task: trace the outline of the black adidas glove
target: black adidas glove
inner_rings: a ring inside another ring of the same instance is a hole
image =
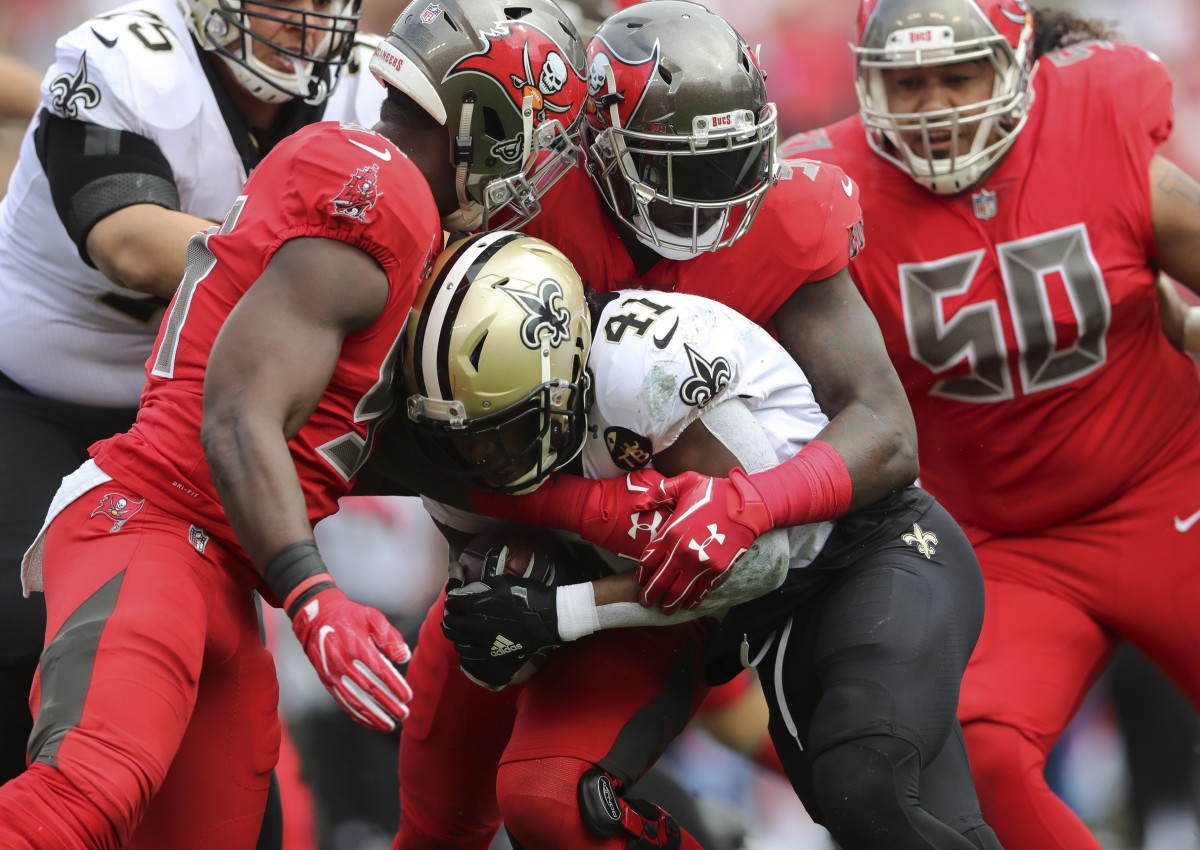
[[[562,642],[557,626],[556,590],[538,581],[510,575],[488,577],[447,593],[442,623],[443,634],[454,643],[463,671],[474,680],[488,688],[498,690],[515,681],[519,675],[531,673],[547,656],[550,649]]]

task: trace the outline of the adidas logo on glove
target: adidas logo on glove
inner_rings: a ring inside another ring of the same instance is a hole
[[[502,635],[497,635],[490,651],[491,657],[496,657],[519,651],[524,647],[519,643],[514,643]]]

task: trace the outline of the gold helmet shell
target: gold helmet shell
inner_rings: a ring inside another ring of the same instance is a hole
[[[417,295],[406,333],[404,378],[408,418],[416,438],[433,463],[449,473],[467,477],[476,486],[503,492],[527,492],[578,454],[586,431],[587,358],[591,343],[590,315],[582,282],[566,256],[542,240],[509,231],[493,231],[452,243],[438,258]]]

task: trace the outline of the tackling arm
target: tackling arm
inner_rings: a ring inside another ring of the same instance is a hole
[[[848,510],[860,509],[914,482],[918,472],[916,428],[904,390],[887,354],[877,322],[845,269],[827,279],[800,287],[774,316],[780,342],[809,377],[816,399],[831,421],[816,438],[834,448],[841,457],[853,485]],[[776,514],[776,526],[794,525]],[[813,516],[805,521],[828,519],[832,516]]]
[[[631,572],[610,576],[593,582],[559,586],[552,591],[529,582],[505,578],[491,580],[505,585],[484,590],[481,584],[448,595],[443,627],[450,639],[464,644],[479,643],[490,646],[494,636],[484,619],[471,615],[483,605],[495,606],[509,597],[506,588],[508,584],[526,584],[527,598],[552,609],[536,620],[540,623],[553,622],[553,635],[548,628],[538,644],[536,636],[520,634],[522,644],[543,646],[547,640],[571,641],[605,628],[673,625],[696,617],[721,615],[728,608],[771,591],[782,582],[789,564],[789,542],[785,530],[773,530],[759,537],[728,573],[728,579],[710,592],[696,608],[669,614],[658,607],[645,607],[637,601],[644,592]],[[671,475],[688,470],[719,475],[740,464],[752,470],[763,469],[776,463],[774,452],[747,406],[735,397],[703,413],[700,420],[689,425],[670,448],[655,454],[655,464]],[[511,623],[519,621],[516,612],[506,623],[508,638],[513,638]]]
[[[284,546],[311,537],[305,502],[287,443],[300,429],[319,403],[337,362],[344,336],[376,319],[386,302],[388,286],[383,270],[364,251],[331,239],[305,238],[286,241],[227,318],[213,346],[206,371],[202,441],[218,492],[235,533],[253,562],[260,567]]]
[[[731,607],[772,591],[783,582],[791,556],[787,531],[776,528],[761,535],[729,571],[729,575],[694,608],[666,613],[657,606],[646,607],[638,602],[645,591],[630,572],[594,581],[595,629],[670,625],[703,616],[719,616]],[[671,447],[654,455],[655,467],[668,476],[690,471],[711,475],[724,475],[737,465],[754,472],[775,466],[778,459],[750,410],[740,399],[732,398],[704,412],[699,421],[691,424]],[[560,627],[565,641],[587,634],[588,585],[572,585],[558,588]]]
[[[202,441],[214,482],[232,527],[252,561],[292,621],[293,629],[327,690],[351,716],[368,728],[388,731],[407,716],[411,690],[393,665],[409,659],[408,646],[380,612],[350,601],[334,584],[313,541],[304,496],[287,443],[301,428],[319,403],[339,358],[344,336],[376,320],[386,304],[389,283],[382,269],[364,252],[339,241],[321,238],[297,238],[284,243],[227,318],[213,346],[206,369]]]

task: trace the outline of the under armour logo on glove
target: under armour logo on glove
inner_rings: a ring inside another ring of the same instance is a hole
[[[641,536],[643,547],[651,541],[657,534],[664,521],[665,513],[661,510],[633,513],[630,518],[631,526],[627,535],[636,542]],[[649,518],[643,520],[643,516]]]
[[[702,543],[694,539],[689,542],[688,548],[698,552],[697,560],[700,562],[705,562],[710,560],[705,549],[715,541],[718,544],[724,544],[727,535],[719,533],[717,524],[711,524],[708,526],[709,538]]]
[[[647,502],[658,509],[665,503],[674,503],[674,511],[663,529],[646,548],[635,573],[638,583],[643,586],[638,601],[645,606],[659,604],[664,613],[671,614],[682,607],[693,611],[728,575],[728,571],[746,552],[758,536],[772,527],[771,520],[757,492],[740,468],[734,468],[728,478],[717,478],[690,472],[664,480],[647,494]],[[707,530],[707,538],[696,534],[697,527]]]

